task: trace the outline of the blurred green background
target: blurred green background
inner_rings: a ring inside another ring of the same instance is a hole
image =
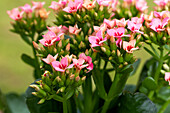
[[[22,93],[25,91],[29,84],[33,82],[34,80],[32,74],[33,76],[33,69],[22,61],[20,57],[21,57],[22,53],[26,53],[27,54],[32,55],[32,51],[31,47],[26,44],[18,35],[11,32],[8,30],[11,28],[10,21],[12,21],[7,14],[6,11],[16,7],[25,5],[25,3],[27,3],[31,4],[31,0],[1,0],[0,7],[1,14],[0,21],[0,88],[4,93],[11,92],[15,92]],[[151,57],[142,49],[140,50],[135,52],[135,54],[137,58],[141,58],[141,62],[136,74],[128,79],[128,84],[136,84],[137,80],[138,80],[138,76],[145,61]],[[152,0],[147,0],[148,2],[149,10],[151,10],[154,4]],[[52,24],[52,20],[54,20],[53,12],[51,12],[50,17],[48,20],[48,23]],[[40,1],[45,1],[46,3],[45,7],[47,8],[51,3],[52,0],[42,0]],[[39,0],[34,0],[37,1]]]

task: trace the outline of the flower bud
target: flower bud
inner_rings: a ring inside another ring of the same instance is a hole
[[[165,75],[165,70],[161,70],[161,72],[160,70],[161,74]]]
[[[76,82],[80,81],[80,77],[78,75],[75,79]]]
[[[86,48],[86,46],[84,42],[82,40],[79,45],[80,50],[82,48]]]
[[[38,103],[39,104],[43,104],[45,101],[45,99],[41,99]]]
[[[167,71],[169,71],[170,69],[170,68],[167,64],[163,64],[163,68]]]
[[[70,51],[70,43],[68,43],[66,47],[66,51]]]
[[[48,92],[52,91],[51,90],[49,86],[43,83],[42,84],[42,89],[43,89]]]
[[[119,50],[117,48],[117,56],[119,57],[121,54]]]

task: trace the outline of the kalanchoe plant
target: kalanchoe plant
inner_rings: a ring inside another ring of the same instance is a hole
[[[49,112],[71,112],[92,113],[96,112],[107,113],[107,112],[126,113],[138,112],[155,113],[159,110],[159,113],[163,113],[170,102],[169,97],[169,90],[170,74],[169,76],[170,52],[169,46],[170,40],[170,23],[169,0],[156,0],[154,1],[158,6],[147,16],[147,2],[144,0],[123,0],[123,4],[117,0],[60,0],[58,1],[52,1],[49,8],[53,10],[56,17],[54,22],[55,26],[46,26],[46,22],[49,12],[42,8],[45,3],[43,2],[32,2],[33,7],[27,4],[25,6],[8,11],[11,18],[16,22],[12,24],[14,28],[13,31],[21,35],[24,40],[32,45],[34,52],[35,59],[32,59],[26,55],[22,57],[25,62],[35,67],[38,80],[31,84],[27,91],[28,94],[34,95],[34,97],[27,97],[27,105],[31,112],[44,111],[39,109],[37,103],[42,105]],[[134,74],[140,62],[133,53],[137,50],[140,50],[144,43],[150,45],[152,51],[144,46],[144,48],[153,58],[147,61],[139,77],[139,80],[136,86],[126,84],[127,79]],[[48,110],[46,104],[54,102],[58,110],[52,109]],[[29,104],[34,102],[34,107]],[[38,34],[38,38],[35,39],[36,34]],[[160,54],[156,51],[158,47]],[[169,50],[164,54],[165,49]],[[112,75],[108,72],[115,72]],[[92,90],[92,86],[96,87]],[[75,103],[74,107],[71,103]],[[37,100],[38,96],[38,102],[33,100]],[[156,105],[161,107],[157,108]]]

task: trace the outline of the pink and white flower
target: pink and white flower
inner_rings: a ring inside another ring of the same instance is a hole
[[[117,47],[121,48],[122,46],[122,39],[120,38],[119,37],[116,41],[116,43]]]
[[[19,8],[15,8],[10,11],[7,11],[7,13],[10,17],[12,19],[17,21],[18,20],[22,19],[23,17],[23,15],[24,11],[19,11]]]
[[[164,14],[166,13],[170,13],[169,11],[165,11],[159,12],[154,11],[154,15],[157,19],[158,18],[162,19]]]
[[[123,1],[129,4],[130,4],[135,0],[125,0]]]
[[[58,54],[57,54],[53,57],[52,55],[48,54],[47,58],[45,58],[41,59],[46,63],[51,65],[54,60],[55,62],[58,56]]]
[[[32,5],[26,4],[25,5],[20,7],[22,10],[23,11],[28,14],[28,13],[32,13],[33,10],[31,6]]]
[[[131,20],[133,23],[138,24],[143,24],[144,20],[144,14],[143,14],[139,17],[141,18],[136,17],[132,17]]]
[[[69,69],[73,67],[75,65],[71,64],[68,66],[68,61],[67,57],[65,57],[61,59],[61,62],[57,61],[53,61],[52,64],[53,67],[56,71],[65,72],[66,69]]]
[[[89,10],[95,7],[96,1],[93,1],[93,2],[89,0],[86,0],[83,4],[82,6],[87,9]]]
[[[125,27],[127,24],[128,20],[125,20],[125,18],[123,18],[119,20],[117,19],[116,18],[116,23],[117,27]]]
[[[143,34],[144,33],[138,30],[142,27],[142,24],[135,24],[134,22],[130,21],[128,21],[128,27],[126,27],[132,31],[132,32],[137,33],[135,32]]]
[[[81,27],[79,30],[77,25],[73,26],[75,27],[69,26],[69,33],[73,34],[78,35],[81,30]]]
[[[92,45],[90,46],[93,47],[101,46],[103,43],[104,42],[108,39],[107,38],[106,36],[103,40],[103,34],[101,30],[97,32],[96,36],[91,36],[89,37],[89,41]]]
[[[104,18],[104,22],[102,22],[106,24],[108,29],[110,29],[114,27],[115,25],[116,27],[116,20],[114,19],[110,21],[111,20],[105,19]]]
[[[73,63],[76,69],[77,68],[79,70],[80,70],[88,66],[88,64],[82,65],[86,62],[85,61],[83,58],[79,58],[77,61],[77,59],[73,59]]]
[[[124,41],[123,42],[123,48],[126,52],[131,53],[133,53],[133,51],[139,49],[139,47],[135,47],[136,41],[135,39],[128,42]]]
[[[41,9],[45,4],[45,2],[36,2],[32,1],[33,9]]]
[[[52,1],[50,6],[48,7],[54,10],[55,11],[56,11],[65,7],[67,3],[67,1],[60,0],[59,2],[53,1]]]
[[[162,21],[158,18],[154,18],[150,24],[152,26],[150,28],[155,31],[158,32],[159,31],[163,31],[166,29],[163,27],[167,25],[170,18],[168,17],[167,17]]]
[[[87,56],[83,53],[82,52],[79,56],[80,60],[81,58],[85,60],[85,64],[86,63],[89,65],[86,67],[89,71],[88,72],[92,70],[93,70],[93,66],[92,59],[90,56]]]
[[[170,86],[170,72],[165,72],[165,81],[168,81]]]
[[[73,2],[74,1],[69,1],[68,6],[63,9],[63,11],[67,12],[68,13],[78,12],[76,11],[81,8],[82,8],[83,0],[76,0]]]
[[[60,27],[57,26],[47,27],[49,31],[51,31],[55,33],[55,34],[59,34],[57,33],[61,32],[62,25],[58,26]]]
[[[112,0],[97,0],[97,3],[101,6],[109,6],[111,4]]]
[[[124,35],[125,31],[125,28],[123,27],[118,27],[120,28],[116,28],[107,30],[107,34],[116,38],[117,38],[126,37],[124,36],[130,37],[130,35]]]
[[[154,0],[154,3],[158,5],[160,8],[161,6],[161,8],[166,6],[169,0]]]
[[[63,34],[64,33],[60,33],[60,34],[56,36],[56,34],[54,32],[50,31],[49,31],[44,35],[43,36],[44,38],[38,41],[45,46],[52,46],[55,42],[60,40],[60,38]]]
[[[100,26],[93,26],[94,30],[96,33],[100,30],[101,30],[103,34],[107,29],[107,25],[105,23],[103,24],[99,27]]]
[[[145,0],[137,0],[136,3],[136,9],[142,12],[143,12],[148,8],[147,3]]]

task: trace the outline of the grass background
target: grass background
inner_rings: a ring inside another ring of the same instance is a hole
[[[34,79],[33,78],[32,73],[33,75],[33,71],[32,67],[28,66],[27,64],[23,63],[20,57],[21,57],[22,53],[24,53],[32,55],[32,51],[31,47],[26,44],[18,35],[11,32],[8,30],[11,28],[10,21],[12,21],[7,14],[6,11],[19,6],[23,6],[26,2],[27,3],[31,4],[31,0],[1,0],[0,5],[1,16],[0,19],[0,88],[3,92],[7,93],[8,92],[14,92],[23,93],[26,89],[30,83],[32,83]],[[141,62],[136,74],[128,79],[128,84],[136,84],[139,75],[142,67],[144,63],[150,56],[142,49],[140,50],[135,52],[135,54],[137,58],[141,58]],[[154,4],[152,0],[147,0],[148,2],[149,10],[151,10]],[[42,0],[40,1],[45,1],[46,3],[45,7],[47,8],[51,3],[52,0]],[[54,19],[51,12],[50,18],[48,20],[51,24]],[[37,1],[39,0],[34,0]]]

